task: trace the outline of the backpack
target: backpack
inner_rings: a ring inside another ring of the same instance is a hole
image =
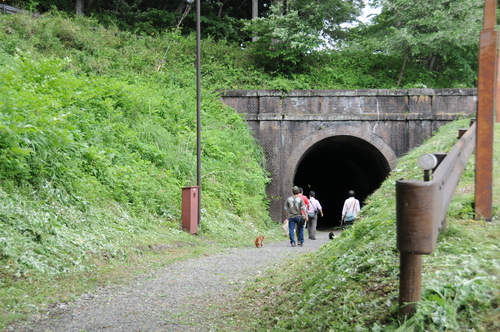
[[[347,213],[344,218],[344,221],[349,222],[351,222],[355,220],[356,219],[353,213]]]

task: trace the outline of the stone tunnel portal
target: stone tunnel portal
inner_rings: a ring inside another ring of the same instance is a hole
[[[311,190],[316,191],[316,197],[320,202],[323,208],[324,218],[318,217],[318,230],[330,229],[339,225],[344,200],[348,197],[348,191],[352,189],[356,192],[356,196],[362,207],[366,198],[377,189],[388,175],[390,171],[389,163],[378,149],[371,144],[364,140],[353,136],[341,135],[323,139],[314,145],[304,154],[297,167],[294,179],[294,184],[304,189],[304,194],[308,195]]]

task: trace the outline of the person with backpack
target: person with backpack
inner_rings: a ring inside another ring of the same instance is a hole
[[[360,205],[359,201],[355,198],[355,194],[354,190],[349,190],[348,195],[349,193],[349,198],[345,200],[343,207],[342,214],[341,224],[343,224],[347,222],[353,222],[356,218],[360,210]]]
[[[307,227],[309,239],[314,240],[316,240],[316,232],[318,216],[320,214],[323,218],[323,214],[322,207],[319,201],[315,198],[316,194],[314,191],[310,191],[309,194],[309,199],[310,205],[308,211],[308,216]]]
[[[289,227],[289,234],[290,242],[292,247],[296,247],[297,244],[295,240],[295,230],[297,233],[298,246],[303,246],[304,240],[304,226],[307,218],[306,207],[303,199],[299,195],[299,189],[296,185],[292,189],[292,196],[288,197],[285,203],[285,207],[284,208],[286,217],[288,221]]]

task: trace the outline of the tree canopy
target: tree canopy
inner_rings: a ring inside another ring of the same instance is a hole
[[[22,0],[18,2],[29,9],[44,12],[55,9],[61,11],[95,17],[101,21],[116,24],[119,28],[129,30],[133,32],[149,34],[163,30],[176,27],[184,16],[183,27],[187,32],[195,30],[195,15],[191,8],[190,2],[185,0],[172,1],[162,0],[145,1],[141,0],[40,0],[35,3]],[[346,1],[340,0],[316,1],[293,0],[288,2],[278,1],[257,1],[258,18],[272,16],[271,8],[276,7],[282,9],[281,15],[296,15],[301,21],[301,25],[317,32],[321,31],[329,35],[338,35],[340,31],[339,24],[355,20],[364,4],[362,0],[352,0]],[[207,0],[201,2],[201,23],[203,27],[202,32],[215,38],[223,38],[240,42],[249,40],[248,34],[242,29],[244,21],[253,19],[252,1],[242,0]],[[197,4],[193,3],[193,7]]]
[[[451,62],[459,64],[463,70],[474,76],[479,36],[482,25],[484,0],[447,0],[425,1],[403,0],[381,0],[377,2],[382,8],[381,14],[375,17],[371,25],[361,25],[351,31],[351,45],[355,45],[370,53],[379,52],[390,54],[400,54],[405,60],[402,66],[398,86],[401,79],[406,61],[410,58],[423,64],[430,73],[438,66],[444,67]]]
[[[405,77],[413,63],[420,68],[422,86],[431,80],[435,82],[446,73],[446,80],[463,81],[463,86],[475,85],[476,80],[478,44],[482,20],[483,0],[438,0],[434,1],[410,0],[340,0],[314,1],[294,0],[283,1],[233,0],[201,0],[201,37],[231,43],[247,49],[248,57],[253,60],[255,65],[277,75],[294,75],[308,72],[315,63],[317,55],[323,53],[342,53],[348,57],[352,57],[353,52],[362,54],[369,59],[374,59],[375,71],[380,70],[378,53],[391,57],[393,66],[397,66],[398,75],[394,82],[395,86],[405,86]],[[196,31],[195,2],[183,0],[174,1],[158,0],[145,1],[141,0],[42,0],[36,1],[18,0],[27,9],[42,12],[54,10],[65,12],[72,16],[76,13],[94,18],[102,25],[140,35],[155,35],[170,30],[177,30],[185,36]],[[356,23],[367,3],[381,9],[369,23]],[[253,9],[252,4],[257,4],[257,17]],[[445,80],[438,85],[447,85]]]

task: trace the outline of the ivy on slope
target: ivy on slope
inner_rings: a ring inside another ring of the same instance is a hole
[[[399,277],[399,253],[396,247],[395,202],[395,181],[400,178],[411,179],[422,179],[423,174],[416,161],[422,153],[448,152],[455,143],[458,128],[468,127],[469,119],[463,119],[441,128],[438,134],[400,160],[397,166],[381,186],[368,200],[355,225],[323,247],[316,253],[286,265],[280,270],[268,271],[245,291],[242,305],[227,318],[235,324],[250,324],[249,330],[256,331],[468,331],[474,330],[491,331],[498,329],[498,318],[500,261],[498,257],[498,237],[500,231],[498,223],[488,224],[469,221],[466,209],[450,208],[447,229],[441,233],[435,251],[423,259],[422,300],[417,306],[416,314],[406,321],[397,315]],[[472,160],[466,168],[464,177],[469,178],[474,169]],[[245,320],[244,316],[253,317],[251,321]]]

